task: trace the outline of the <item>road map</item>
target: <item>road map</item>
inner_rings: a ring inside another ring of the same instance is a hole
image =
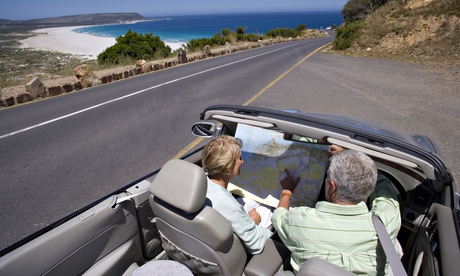
[[[328,160],[328,145],[287,140],[283,139],[283,134],[275,131],[239,124],[235,136],[242,141],[242,156],[244,163],[241,167],[239,176],[233,179],[228,188],[232,193],[255,200],[260,203],[273,207],[277,207],[278,203],[278,199],[281,192],[280,180],[285,177],[284,169],[288,169],[293,178],[300,177],[300,181],[294,193],[291,202],[291,207],[304,206],[314,207],[319,195],[325,173]]]

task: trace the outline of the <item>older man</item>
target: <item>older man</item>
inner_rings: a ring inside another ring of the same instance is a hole
[[[293,179],[289,173],[280,183],[283,189],[278,207],[271,218],[273,225],[279,236],[292,253],[291,258],[291,263],[296,273],[304,261],[314,257],[318,257],[339,266],[356,274],[369,275],[382,275],[387,273],[389,268],[386,262],[385,254],[381,248],[377,249],[378,238],[371,217],[373,213],[381,219],[394,243],[398,245],[396,237],[401,225],[399,207],[396,195],[386,178],[378,175],[375,164],[366,154],[353,150],[344,150],[332,155],[325,183],[325,197],[327,201],[318,202],[314,208],[306,207],[300,207],[289,209],[291,196],[300,179]],[[367,207],[365,202],[369,195],[372,205],[371,212]]]

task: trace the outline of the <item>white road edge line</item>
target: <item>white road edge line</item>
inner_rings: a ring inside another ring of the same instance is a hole
[[[182,80],[215,70],[245,61],[276,52],[296,45],[289,45],[284,47],[264,53],[243,59],[236,61],[223,65],[215,67],[202,71],[186,76],[169,81],[160,84],[141,90],[135,92],[127,95],[104,102],[81,110],[50,120],[22,129],[6,134],[0,136],[0,139],[2,139],[21,133],[43,126],[54,122],[59,121],[96,108],[118,101],[146,92],[150,90]]]

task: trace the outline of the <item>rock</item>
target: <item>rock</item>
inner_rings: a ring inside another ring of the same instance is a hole
[[[37,98],[38,97],[44,97],[46,92],[44,85],[41,80],[37,77],[36,77],[33,79],[25,85],[25,88],[32,98],[33,99]]]
[[[369,46],[366,50],[368,52],[370,52],[372,50]]]
[[[183,64],[188,62],[186,54],[186,53],[183,49],[179,51],[178,54],[178,64]]]
[[[210,56],[211,54],[211,47],[208,45],[206,45],[203,49],[202,51],[204,55],[205,54],[206,56]]]
[[[14,97],[11,97],[4,99],[4,105],[2,102],[2,105],[7,106],[11,106],[15,105],[15,101]]]
[[[96,86],[100,84],[101,82],[87,64],[83,64],[78,66],[74,68],[74,73],[77,78],[84,88],[86,88]]]
[[[63,90],[61,86],[52,86],[47,89],[50,96],[57,96],[62,94],[63,92]]]
[[[20,103],[24,103],[28,102],[33,101],[33,100],[32,96],[28,93],[23,93],[25,94],[21,94],[16,97],[16,100],[18,104]]]
[[[77,79],[79,79],[85,76],[89,70],[90,70],[88,65],[84,64],[82,65],[80,65],[74,68],[74,75],[75,75]]]
[[[64,91],[64,92],[69,93],[73,91],[74,90],[74,86],[71,84],[64,84],[62,87]]]
[[[136,62],[136,66],[139,67],[141,67],[145,65],[146,63],[146,61],[144,60],[139,60]]]
[[[79,82],[75,83],[74,86],[75,90],[78,90],[76,91],[80,90],[84,88],[82,84]]]
[[[144,60],[138,60],[136,63],[136,67],[138,70],[138,74],[142,73],[146,73],[149,72],[149,67],[147,66],[147,62]]]

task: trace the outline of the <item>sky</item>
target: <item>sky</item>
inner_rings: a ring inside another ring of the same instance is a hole
[[[165,0],[161,1],[149,0],[88,0],[70,1],[62,0],[58,1],[54,0],[11,0],[9,1],[3,1],[0,5],[0,19],[19,20],[37,19],[70,15],[98,13],[136,12],[146,17],[164,16],[171,15],[184,15],[218,13],[247,12],[299,11],[322,11],[335,10],[340,11],[348,0],[232,0],[222,1],[200,0]]]

